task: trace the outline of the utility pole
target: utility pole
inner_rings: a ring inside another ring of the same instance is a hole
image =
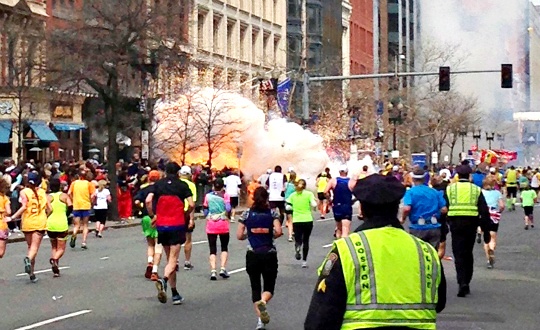
[[[302,41],[302,55],[301,72],[303,72],[303,82],[302,107],[303,117],[305,121],[309,120],[309,78],[307,70],[307,50],[308,46],[307,33],[307,22],[308,18],[307,13],[307,0],[301,0],[301,19]]]

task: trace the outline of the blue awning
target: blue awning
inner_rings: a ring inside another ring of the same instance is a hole
[[[12,127],[13,124],[11,120],[1,120],[0,123],[0,143],[5,144],[9,143]]]
[[[32,121],[27,123],[29,124],[29,125],[32,130],[37,136],[39,140],[47,142],[54,142],[58,141],[58,139],[54,133],[48,126],[45,122],[39,121]]]
[[[54,129],[55,129],[59,131],[77,131],[85,128],[85,126],[84,124],[74,123],[65,123],[55,122],[53,123]]]

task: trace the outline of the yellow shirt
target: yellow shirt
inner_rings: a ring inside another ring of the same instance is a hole
[[[325,190],[327,186],[329,180],[328,179],[326,176],[324,177],[321,176],[318,180],[317,183],[317,192],[319,193],[323,193]]]
[[[194,183],[187,179],[182,179],[184,178],[180,179],[187,184],[190,189],[190,190],[192,193],[192,197],[194,202],[196,202],[197,198],[197,191],[196,186]],[[184,209],[186,212],[189,207],[187,201],[184,201],[184,205],[185,205]]]
[[[37,188],[35,192],[29,188],[25,188],[21,191],[21,195],[25,197],[27,201],[26,209],[22,215],[21,228],[23,232],[41,231],[47,229],[47,217],[46,213],[47,199],[46,192],[42,189]]]
[[[4,221],[6,214],[6,206],[10,204],[10,200],[7,196],[3,195],[1,195],[0,198],[0,231],[8,230],[8,224]]]
[[[68,194],[72,196],[73,204],[73,210],[92,210],[92,197],[95,192],[95,186],[90,182],[86,180],[75,180],[71,185],[69,189]]]

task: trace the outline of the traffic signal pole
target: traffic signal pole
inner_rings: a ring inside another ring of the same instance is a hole
[[[311,77],[306,73],[304,73],[303,80],[303,94],[302,98],[303,114],[305,120],[309,120],[309,111],[310,107],[309,100],[309,82],[336,81],[366,79],[389,78],[396,77],[432,76],[438,76],[440,71],[434,71],[432,72],[395,72],[391,73],[369,74],[342,76]],[[501,73],[501,69],[497,69],[495,70],[467,70],[451,71],[450,75],[459,74],[467,74],[490,73]]]

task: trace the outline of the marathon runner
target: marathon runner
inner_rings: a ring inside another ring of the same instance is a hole
[[[61,185],[59,179],[52,179],[50,182],[50,187],[51,193],[48,197],[48,201],[52,208],[52,213],[48,216],[47,225],[47,231],[51,245],[51,254],[50,263],[54,278],[60,276],[59,266],[59,260],[65,254],[66,242],[69,228],[68,217],[72,210],[72,201],[66,193],[60,191]]]
[[[73,202],[73,217],[74,227],[70,242],[70,247],[75,249],[78,232],[81,224],[83,228],[83,241],[81,245],[81,249],[87,249],[86,241],[89,232],[88,223],[92,207],[92,199],[95,193],[95,186],[86,179],[86,171],[81,170],[78,175],[76,180],[71,183],[68,194]]]
[[[10,187],[9,182],[2,178],[0,178],[0,260],[4,256],[9,235],[9,227],[7,223],[11,221],[10,215],[11,213],[10,198],[4,194],[8,192]]]
[[[154,186],[154,191],[150,193],[146,199],[146,205],[150,217],[153,217],[152,224],[156,227],[158,234],[158,243],[162,244],[167,256],[167,264],[164,271],[164,276],[156,281],[156,287],[158,290],[158,300],[162,303],[167,303],[167,288],[170,283],[171,288],[173,304],[178,305],[183,303],[184,299],[177,290],[176,268],[181,246],[186,241],[186,223],[184,213],[188,213],[194,208],[194,204],[191,192],[187,184],[179,179],[178,174],[181,167],[175,162],[171,162],[166,165],[166,177],[156,182]],[[187,201],[188,207],[187,212],[184,211],[184,202]]]
[[[348,169],[346,165],[342,165],[339,169],[339,178],[332,178],[329,182],[324,192],[325,196],[329,196],[331,190],[333,190],[333,202],[332,200],[334,218],[336,222],[336,238],[347,237],[349,235],[352,218],[352,193],[349,187]]]
[[[293,213],[292,217],[295,242],[295,258],[298,260],[303,260],[302,264],[302,268],[308,268],[307,259],[309,248],[309,242],[311,233],[313,229],[313,220],[312,209],[317,206],[313,193],[305,189],[306,187],[306,180],[300,179],[297,183],[295,192],[290,195],[286,202],[289,206]],[[302,255],[299,253],[302,251]]]
[[[282,166],[276,165],[274,171],[269,177],[266,184],[269,188],[269,196],[270,208],[279,211],[281,222],[283,225],[285,214],[285,185],[287,182],[287,178],[282,172]]]
[[[186,211],[185,216],[190,218],[185,220],[188,224],[186,232],[186,241],[184,245],[185,260],[184,265],[184,270],[190,270],[194,268],[191,262],[192,242],[192,234],[194,230],[195,226],[195,209],[192,209],[191,212],[187,213],[188,209],[188,203],[185,202],[184,210]],[[198,202],[197,201],[197,189],[195,184],[191,180],[192,174],[190,166],[182,166],[180,172],[180,176],[181,180],[187,184],[190,189],[192,193],[194,203]]]

